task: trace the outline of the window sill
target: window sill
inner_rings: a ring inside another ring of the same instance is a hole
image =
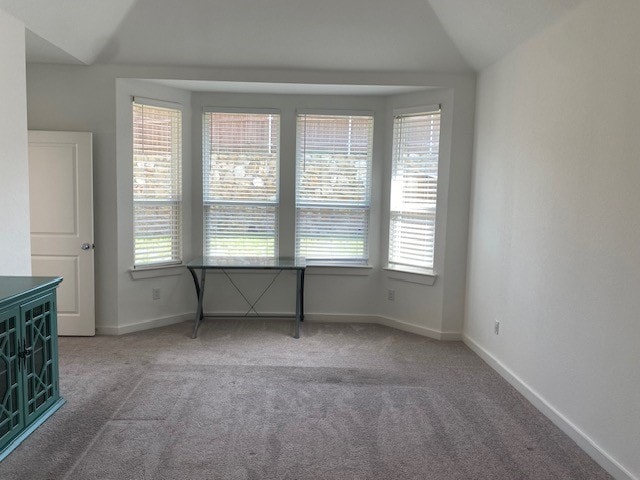
[[[368,276],[372,271],[374,267],[370,265],[336,264],[318,264],[308,263],[306,269],[306,275],[335,275]]]
[[[183,264],[175,264],[173,265],[166,265],[131,268],[129,272],[133,280],[170,276],[175,276],[183,274],[187,267]]]
[[[383,268],[387,273],[388,278],[409,283],[422,284],[420,285],[434,286],[437,276],[432,270],[428,269],[413,268],[409,267],[395,268],[388,266]]]

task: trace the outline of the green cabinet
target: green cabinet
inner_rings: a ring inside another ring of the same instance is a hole
[[[57,337],[56,287],[61,282],[61,278],[39,277],[0,277],[0,461],[65,402],[59,395]]]
[[[0,311],[0,448],[4,447],[8,442],[19,434],[24,429],[24,417],[22,410],[23,397],[21,371],[19,367],[21,360],[19,356],[20,351],[19,316],[19,309],[13,308],[8,310]]]

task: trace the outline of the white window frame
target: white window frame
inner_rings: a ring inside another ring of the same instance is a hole
[[[442,141],[442,104],[393,110],[392,133],[392,156],[390,176],[388,241],[386,270],[400,272],[404,272],[432,277],[436,274],[434,270],[436,255],[436,232],[437,222],[439,181],[438,177],[442,161],[441,153]],[[432,205],[422,208],[430,211],[412,213],[424,213],[432,218],[433,226],[430,233],[426,231],[426,245],[423,254],[424,262],[422,262],[413,255],[406,255],[413,258],[409,261],[403,261],[397,256],[393,256],[395,238],[393,234],[394,217],[408,211],[411,213],[412,208],[405,205],[399,209],[394,209],[394,190],[399,186],[394,180],[394,174],[399,157],[399,151],[400,145],[397,144],[396,124],[397,118],[426,115],[439,114],[437,163],[436,168],[436,184],[435,199]],[[432,252],[429,259],[429,250]]]
[[[279,243],[280,235],[279,226],[280,204],[280,176],[281,154],[281,143],[282,117],[280,109],[266,108],[244,108],[222,107],[204,107],[202,115],[202,177],[201,179],[203,188],[202,193],[202,227],[203,255],[207,256],[207,215],[208,207],[217,205],[224,206],[242,205],[259,207],[264,206],[275,210],[274,230],[275,234],[274,241],[274,250],[273,255],[277,257],[279,254]],[[219,201],[207,200],[206,195],[207,187],[205,183],[206,177],[205,171],[210,158],[209,146],[207,143],[207,136],[206,132],[207,124],[206,115],[210,113],[238,114],[276,115],[278,118],[278,130],[276,133],[276,144],[277,154],[275,178],[276,192],[275,199],[268,201],[249,201],[245,202],[225,201]]]
[[[133,247],[134,269],[140,269],[182,265],[183,244],[182,225],[183,219],[182,178],[183,134],[183,106],[177,103],[141,97],[132,97],[130,106],[132,118],[132,158],[134,191],[132,192],[133,198]],[[135,149],[133,110],[137,106],[164,109],[178,113],[177,132],[172,132],[172,136],[175,136],[175,143],[172,144],[172,148],[177,154],[173,156],[171,160],[172,176],[174,185],[171,199],[161,198],[152,199],[148,198],[136,198]],[[170,257],[156,261],[141,261],[141,254],[136,245],[136,233],[137,223],[136,206],[145,205],[171,204],[174,208],[174,217],[164,226],[172,230],[172,243]]]
[[[375,124],[375,112],[368,110],[298,109],[296,113],[296,151],[295,200],[295,249],[296,255],[304,255],[300,252],[299,237],[299,213],[301,209],[311,209],[316,208],[321,209],[334,208],[332,209],[362,210],[366,219],[366,231],[363,236],[364,246],[365,251],[363,257],[343,258],[325,258],[319,259],[307,258],[307,263],[311,265],[324,266],[351,267],[366,267],[369,263],[371,239],[371,215],[372,193],[373,165],[374,134]],[[298,133],[298,120],[304,115],[315,116],[354,117],[366,117],[371,119],[371,133],[367,162],[367,186],[366,199],[361,202],[350,202],[330,201],[325,203],[309,202],[302,201],[299,197],[300,184],[301,160],[300,156],[304,141]]]

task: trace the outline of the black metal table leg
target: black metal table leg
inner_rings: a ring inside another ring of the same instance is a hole
[[[192,338],[196,338],[200,322],[204,318],[203,311],[203,301],[205,285],[206,274],[206,270],[204,267],[201,271],[201,278],[198,286],[197,278],[196,274],[192,272],[192,275],[196,284],[196,289],[198,296],[198,302]]]
[[[301,303],[300,311],[301,309],[300,317],[300,321],[303,322],[304,320],[304,293],[305,273],[305,269],[300,270],[301,274],[301,278],[300,297],[300,305]]]
[[[303,270],[300,269],[296,271],[296,314],[294,332],[294,338],[298,339],[300,335],[300,323],[302,315],[302,296]]]
[[[200,297],[200,286],[197,275],[194,269],[189,267],[188,266],[188,270],[191,275],[193,279],[196,292],[196,300],[199,301]],[[203,318],[203,314],[201,314],[200,319],[201,321]]]
[[[197,276],[195,272],[195,269],[191,268],[188,267],[188,270],[191,275],[193,279],[196,292],[196,296],[198,300],[199,299],[200,289],[199,282]]]

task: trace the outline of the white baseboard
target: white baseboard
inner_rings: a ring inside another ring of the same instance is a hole
[[[355,323],[378,324],[438,340],[451,341],[461,340],[461,334],[457,332],[444,332],[386,317],[375,315],[341,314],[311,314],[305,314],[305,321],[324,323]],[[161,327],[194,319],[195,313],[184,314],[143,321],[116,327],[96,327],[96,333],[100,335],[119,335]],[[237,316],[237,312],[227,312],[226,315]],[[274,316],[291,314],[269,313]],[[214,314],[205,311],[205,317]],[[215,313],[219,316],[224,316],[225,313]]]
[[[368,324],[374,324],[378,323],[375,316],[371,315],[349,314],[331,314],[309,313],[304,315],[304,320],[314,323],[345,323]]]
[[[96,334],[101,335],[120,335],[156,328],[183,322],[187,320],[193,320],[195,313],[187,313],[178,315],[163,317],[155,319],[146,320],[116,327],[96,327]]]
[[[584,451],[595,461],[617,480],[640,480],[630,472],[600,447],[586,434],[550,404],[537,392],[524,382],[514,373],[491,354],[466,334],[461,337],[464,343],[496,371],[531,403],[574,441]]]
[[[377,323],[393,328],[438,340],[447,341],[457,341],[461,340],[461,333],[455,332],[445,332],[412,324],[399,320],[380,316]]]
[[[328,323],[366,323],[382,325],[423,336],[439,340],[452,341],[461,340],[461,334],[457,332],[444,332],[429,328],[412,324],[399,320],[387,317],[376,315],[335,314],[305,314],[305,321]]]

